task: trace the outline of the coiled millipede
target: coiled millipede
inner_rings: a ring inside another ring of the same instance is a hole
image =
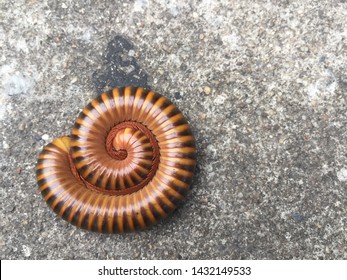
[[[75,122],[71,135],[55,139],[45,147],[39,156],[37,167],[37,181],[43,197],[51,208],[61,217],[74,225],[88,230],[113,233],[143,229],[156,222],[175,209],[186,193],[191,182],[196,163],[196,152],[195,141],[189,126],[181,112],[166,98],[152,91],[137,87],[124,87],[103,93],[84,108]]]

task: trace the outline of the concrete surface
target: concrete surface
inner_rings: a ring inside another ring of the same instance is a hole
[[[1,1],[0,18],[0,106],[1,132],[0,146],[1,160],[0,259],[267,259],[347,259],[347,112],[346,108],[347,76],[347,5],[346,1],[325,0],[247,1],[154,1],[144,0],[95,3],[100,1]],[[188,197],[171,217],[146,231],[120,235],[106,235],[87,232],[76,228],[58,217],[46,206],[37,187],[35,179],[35,165],[40,149],[54,138],[69,132],[79,111],[104,89],[125,84],[146,85],[170,98],[184,113],[192,126],[198,145],[198,169]]]

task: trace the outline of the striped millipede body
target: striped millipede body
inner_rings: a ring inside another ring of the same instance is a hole
[[[75,123],[70,136],[65,136],[55,139],[45,147],[39,156],[37,167],[37,180],[42,195],[50,207],[62,218],[79,227],[93,231],[114,233],[146,228],[175,209],[189,188],[196,164],[196,152],[195,141],[187,121],[177,107],[164,97],[152,91],[137,87],[117,88],[102,94],[83,109]]]

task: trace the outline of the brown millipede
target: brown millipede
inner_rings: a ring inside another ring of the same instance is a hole
[[[45,147],[40,154],[37,165],[37,181],[43,197],[51,208],[61,217],[74,225],[88,230],[113,233],[143,229],[155,223],[175,209],[186,193],[191,182],[196,163],[196,150],[195,141],[187,121],[177,107],[162,95],[140,87],[119,88],[103,93],[87,105],[76,120],[70,136],[65,136],[55,139]]]

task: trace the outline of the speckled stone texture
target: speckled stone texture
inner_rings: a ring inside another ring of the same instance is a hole
[[[17,1],[0,2],[0,155],[0,259],[341,259],[347,259],[347,109],[346,105],[347,87],[347,4],[345,0],[229,1],[152,1],[146,0],[124,1],[51,1]],[[69,133],[77,115],[88,102],[106,89],[127,84],[148,86],[171,99],[183,112],[191,124],[198,145],[198,167],[190,192],[186,199],[172,216],[146,231],[120,235],[97,234],[78,229],[58,217],[46,206],[36,185],[35,164],[42,147],[56,137]]]

